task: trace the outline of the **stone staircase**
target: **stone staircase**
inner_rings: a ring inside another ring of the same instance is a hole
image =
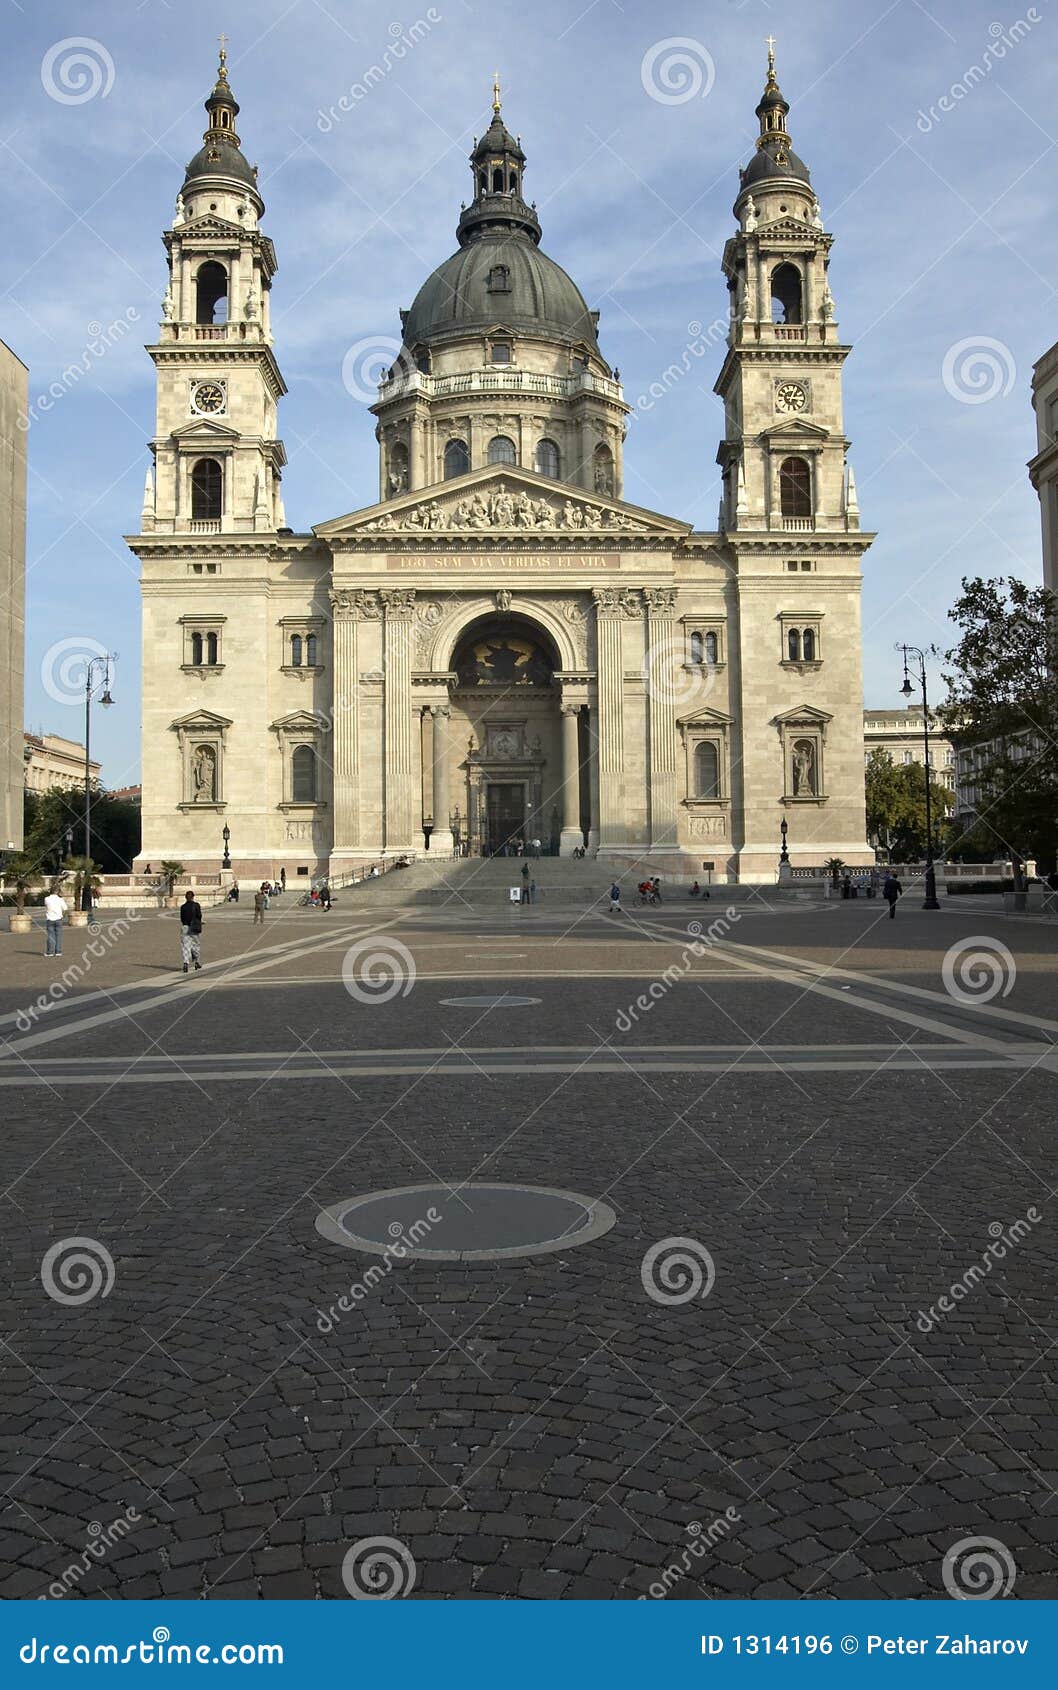
[[[335,894],[343,907],[380,909],[399,906],[432,906],[436,908],[490,910],[511,906],[509,888],[522,886],[521,868],[526,860],[537,889],[536,908],[565,910],[608,909],[609,887],[616,871],[625,903],[632,908],[637,882],[652,873],[659,873],[666,906],[720,909],[729,903],[800,901],[809,894],[772,887],[714,886],[710,902],[689,899],[686,885],[667,884],[663,868],[641,864],[621,865],[619,869],[604,861],[548,857],[537,859],[510,858],[437,860],[420,857],[410,867],[342,888]]]

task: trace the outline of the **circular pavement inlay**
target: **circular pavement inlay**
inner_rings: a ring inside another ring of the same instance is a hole
[[[536,997],[511,994],[501,994],[499,995],[476,995],[448,998],[440,1000],[441,1006],[462,1007],[471,1007],[504,1008],[536,1005],[542,1001]]]
[[[372,1254],[408,1259],[473,1261],[531,1256],[569,1248],[600,1238],[616,1224],[616,1213],[608,1204],[577,1192],[496,1182],[471,1182],[454,1191],[434,1182],[350,1197],[320,1212],[315,1227],[328,1241]]]

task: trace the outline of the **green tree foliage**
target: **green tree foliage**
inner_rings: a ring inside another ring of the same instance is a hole
[[[869,755],[865,771],[866,804],[868,835],[887,848],[895,860],[916,860],[924,855],[926,846],[926,783],[924,766],[918,763],[896,766],[885,748],[875,748]],[[954,802],[951,792],[935,780],[930,780],[934,851],[942,835],[944,818]]]
[[[72,830],[74,851],[84,851],[84,816],[83,793],[54,787],[42,794],[26,792],[24,810],[25,851],[40,865],[42,874],[57,869],[60,852],[66,854],[66,833]],[[135,805],[99,790],[93,794],[91,816],[93,857],[103,873],[129,873],[140,846],[140,809]]]
[[[960,631],[959,643],[944,654],[949,695],[940,713],[960,745],[976,748],[977,762],[973,778],[977,796],[978,823],[968,844],[990,846],[994,856],[1011,855],[1017,867],[1025,856],[1036,856],[1042,868],[1054,865],[1058,820],[1058,601],[1049,590],[1012,578],[963,580],[963,592],[948,615]]]

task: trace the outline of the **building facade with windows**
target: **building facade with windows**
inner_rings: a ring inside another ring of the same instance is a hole
[[[872,537],[861,530],[842,417],[843,344],[827,275],[831,246],[806,167],[793,151],[772,60],[757,113],[761,137],[739,184],[722,270],[730,301],[730,336],[715,388],[724,408],[719,523],[711,533],[623,499],[623,455],[628,407],[580,289],[542,249],[538,215],[522,195],[527,156],[504,123],[497,89],[490,126],[470,154],[473,197],[458,218],[456,250],[426,281],[401,319],[402,349],[373,406],[379,450],[378,500],[295,532],[283,514],[278,407],[285,391],[270,330],[269,298],[277,265],[253,168],[244,160],[223,55],[202,149],[191,162],[165,239],[170,273],[156,345],[157,418],[139,533],[128,540],[142,562],[144,666],[143,859],[179,858],[191,871],[216,866],[226,824],[238,872],[318,875],[404,852],[488,853],[517,838],[566,854],[582,846],[614,863],[647,857],[661,873],[713,871],[716,880],[774,881],[783,818],[794,865],[874,860],[865,839],[860,615],[861,559]]]
[[[58,787],[64,791],[83,791],[85,779],[85,745],[60,736],[25,732],[23,738],[24,786],[29,791],[39,795]],[[101,767],[97,761],[89,760],[89,783],[98,789]]]
[[[895,766],[923,765],[923,715],[921,706],[910,705],[905,708],[864,709],[863,717],[864,763],[868,760],[873,750],[881,749],[887,752]],[[951,741],[941,736],[931,716],[930,737],[930,760],[933,780],[954,792],[956,788],[956,753]]]

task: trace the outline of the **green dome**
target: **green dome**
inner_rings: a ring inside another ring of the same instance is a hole
[[[596,321],[579,289],[566,272],[522,233],[510,232],[479,237],[455,253],[428,278],[403,319],[403,339],[409,349],[503,324],[514,330],[572,343],[583,342],[597,349]]]

